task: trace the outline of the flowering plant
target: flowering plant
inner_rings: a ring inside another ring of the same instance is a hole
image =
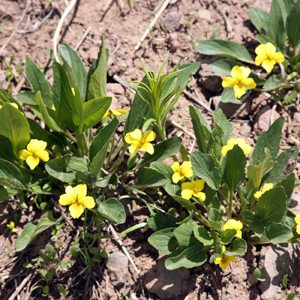
[[[300,238],[299,223],[300,218],[292,213],[288,207],[295,184],[295,176],[293,172],[286,174],[285,167],[288,162],[297,162],[299,151],[298,146],[288,149],[278,155],[280,146],[281,132],[284,121],[282,117],[276,120],[267,131],[262,133],[256,143],[255,147],[251,147],[243,138],[233,138],[233,127],[219,108],[215,110],[213,117],[214,129],[206,122],[204,118],[194,107],[190,106],[190,112],[199,150],[192,153],[191,158],[187,157],[182,164],[175,162],[170,166],[160,162],[153,163],[149,166],[162,174],[167,182],[164,186],[165,192],[183,207],[183,211],[180,216],[164,216],[160,213],[152,214],[147,223],[155,232],[149,238],[149,243],[162,253],[170,256],[165,262],[167,269],[175,269],[181,267],[191,268],[201,265],[207,261],[209,252],[209,262],[217,264],[224,270],[236,257],[244,255],[248,244],[299,242]]]
[[[300,10],[300,1],[272,0],[270,15],[257,7],[250,7],[249,12],[250,18],[253,24],[260,33],[255,36],[260,44],[255,49],[255,61],[244,46],[234,42],[215,39],[196,41],[193,47],[202,54],[211,55],[215,55],[228,58],[216,61],[211,65],[211,69],[220,76],[226,76],[222,83],[224,90],[222,94],[222,102],[231,102],[237,104],[242,103],[253,90],[270,92],[276,101],[282,105],[289,105],[296,98],[297,94],[300,90],[299,73],[300,69],[300,57],[299,49],[300,39],[298,22],[298,18]],[[258,76],[251,72],[250,68],[244,66],[244,63],[251,66],[253,70],[255,66],[260,66],[268,73],[274,72],[266,79]],[[289,89],[289,92],[282,92],[283,89]]]

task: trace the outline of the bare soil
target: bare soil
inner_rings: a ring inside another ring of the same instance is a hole
[[[108,95],[113,97],[113,108],[130,109],[134,95],[115,80],[115,74],[126,81],[141,80],[144,75],[140,59],[143,58],[148,69],[152,70],[155,66],[160,67],[168,52],[170,52],[166,71],[170,70],[178,63],[201,62],[201,67],[198,73],[192,77],[187,90],[197,99],[213,111],[218,104],[222,90],[220,80],[214,76],[208,65],[216,58],[201,55],[193,49],[193,41],[216,38],[234,41],[245,45],[252,55],[257,44],[255,37],[256,31],[249,19],[248,8],[254,5],[268,11],[271,1],[257,0],[240,1],[236,0],[172,0],[139,49],[135,52],[135,47],[157,12],[156,7],[164,1],[154,0],[135,0],[132,10],[125,0],[113,0],[108,7],[106,0],[78,0],[75,7],[66,18],[60,36],[60,43],[65,43],[74,48],[78,45],[78,53],[88,68],[96,58],[103,35],[110,54],[108,76]],[[24,69],[26,57],[30,58],[44,70],[50,81],[52,80],[51,62],[46,49],[53,49],[53,37],[62,14],[66,7],[65,1],[60,0],[18,1],[0,0],[0,57],[0,87],[5,90],[10,90],[13,95],[29,89],[29,85],[18,71],[18,62]],[[14,251],[18,234],[9,234],[6,224],[13,220],[16,215],[21,216],[16,228],[21,232],[28,221],[37,221],[41,215],[33,209],[23,210],[12,201],[5,201],[0,204],[0,278],[4,279],[0,292],[0,299],[9,299],[17,289],[20,299],[45,299],[41,294],[41,289],[32,290],[34,284],[42,284],[39,273],[33,270],[23,268],[22,264],[37,256],[39,250],[45,248],[51,237],[50,230],[40,236],[34,244],[20,254]],[[223,272],[218,266],[206,264],[202,267],[191,270],[191,281],[195,283],[188,294],[177,299],[261,299],[261,293],[251,275],[259,262],[260,248],[250,247],[246,256],[233,262],[230,268]],[[146,290],[133,267],[129,263],[130,275],[126,284],[120,289],[113,287],[103,260],[95,264],[91,274],[86,270],[84,264],[78,261],[69,269],[58,269],[51,286],[51,294],[47,299],[60,299],[58,286],[63,285],[67,290],[66,299],[126,299],[122,295],[122,291],[132,299],[160,299]],[[233,123],[235,137],[243,137],[253,146],[262,128],[256,124],[262,109],[269,108],[270,113],[266,118],[267,127],[276,114],[285,116],[286,124],[281,145],[283,149],[299,144],[298,136],[300,123],[300,115],[295,108],[283,108],[276,104],[268,93],[252,93],[251,97],[243,107],[226,105],[224,110]],[[151,230],[144,232],[138,230],[120,238],[137,266],[142,279],[160,257],[156,250],[146,242]],[[210,124],[212,114],[183,93],[169,119],[176,122],[188,132],[193,133],[191,120],[188,111],[189,104],[197,107]],[[115,227],[118,233],[134,225],[147,220],[149,213],[142,203],[131,202],[132,213],[128,217],[126,223]],[[59,258],[68,262],[72,259],[68,249],[73,243],[77,233],[66,223],[59,238],[63,245],[59,251]],[[194,147],[193,139],[178,127],[171,124],[168,129],[168,136],[180,135],[189,151]],[[99,244],[99,248],[108,252],[122,251],[114,239],[106,239]],[[13,80],[8,80],[6,73],[13,55]],[[295,274],[291,289],[295,290],[299,285],[299,274]],[[295,171],[298,179],[300,172],[300,164],[298,160]],[[168,210],[170,203],[163,203],[163,208]],[[279,290],[278,299],[283,299]],[[74,226],[81,226],[78,222],[74,222]],[[87,36],[82,40],[87,31]],[[300,192],[296,190],[298,197]]]

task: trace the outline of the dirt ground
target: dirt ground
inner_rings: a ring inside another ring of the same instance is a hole
[[[131,10],[126,0],[78,0],[76,6],[66,17],[60,36],[60,43],[65,43],[76,49],[88,68],[96,58],[103,34],[110,54],[108,73],[108,95],[113,97],[113,108],[130,109],[134,95],[115,80],[119,78],[129,81],[142,79],[144,75],[140,59],[143,58],[148,70],[159,67],[169,51],[168,63],[166,67],[168,71],[178,63],[201,62],[201,67],[198,73],[191,78],[187,90],[192,96],[184,93],[171,113],[170,120],[175,122],[189,132],[193,132],[188,110],[189,105],[197,106],[207,121],[211,124],[211,112],[219,104],[222,88],[219,79],[212,72],[209,65],[215,58],[203,56],[193,49],[193,41],[216,38],[234,41],[245,45],[253,55],[257,44],[255,38],[256,30],[249,20],[248,9],[252,5],[269,11],[271,1],[257,0],[172,0],[159,18],[154,29],[149,33],[137,51],[135,48],[160,7],[166,1],[154,0],[135,0]],[[0,87],[5,90],[10,90],[14,96],[19,92],[28,90],[29,85],[19,71],[20,66],[25,67],[26,56],[30,58],[45,71],[48,79],[52,80],[51,62],[46,49],[53,49],[53,37],[62,14],[67,6],[66,1],[58,0],[0,0]],[[37,273],[23,268],[22,264],[37,255],[39,249],[43,249],[51,237],[49,233],[44,234],[33,247],[19,254],[14,252],[17,235],[9,235],[5,225],[11,221],[14,212],[22,215],[18,228],[20,233],[28,220],[40,217],[29,211],[22,211],[11,201],[0,202],[0,278],[4,279],[0,292],[0,299],[9,299],[14,291],[18,290],[19,299],[43,299],[40,289],[30,292],[33,285],[40,278]],[[221,272],[218,267],[206,264],[202,267],[191,270],[190,277],[193,285],[188,294],[177,299],[260,299],[261,292],[250,277],[259,262],[259,248],[252,247],[245,257],[233,261],[230,271]],[[129,263],[130,275],[126,283],[120,290],[113,286],[103,260],[97,264],[90,275],[80,264],[75,264],[71,269],[58,271],[52,284],[52,292],[48,299],[59,299],[58,285],[68,287],[66,299],[125,299],[123,292],[131,299],[162,299],[151,293],[144,287],[133,267]],[[300,115],[295,108],[282,108],[274,102],[268,93],[253,93],[244,106],[223,105],[223,109],[234,125],[234,137],[243,137],[253,146],[264,125],[268,126],[270,119],[280,115],[284,116],[287,124],[283,132],[282,149],[300,144],[298,137],[300,122]],[[138,230],[122,237],[122,241],[135,263],[142,278],[155,264],[160,257],[155,249],[146,242],[151,232]],[[114,227],[119,233],[131,226],[147,220],[149,212],[141,203],[135,203],[131,205],[132,211],[125,224]],[[70,260],[70,254],[65,251],[76,235],[73,229],[66,225],[60,238],[64,245],[60,253],[62,260]],[[182,137],[188,150],[193,149],[193,139],[179,127],[171,124],[168,129],[168,137],[178,135]],[[101,243],[100,248],[112,252],[121,250],[118,244],[112,238]],[[7,74],[12,56],[13,78],[8,81]],[[263,113],[266,125],[259,124],[258,119]],[[300,174],[299,160],[295,171],[298,179]]]

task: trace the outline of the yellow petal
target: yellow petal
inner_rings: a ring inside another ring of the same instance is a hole
[[[296,214],[295,218],[294,219],[297,224],[300,223],[300,214]]]
[[[181,166],[181,168],[182,172],[185,177],[191,177],[193,176],[192,163],[189,161],[184,161]]]
[[[300,235],[300,224],[297,224],[296,228],[296,232]]]
[[[110,109],[109,110],[105,112],[104,116],[101,118],[106,119],[107,119],[111,118],[111,114]]]
[[[242,84],[248,88],[249,89],[253,89],[257,86],[256,85],[255,81],[251,78],[247,78],[243,80],[242,83]]]
[[[37,156],[42,160],[45,162],[49,161],[49,153],[45,150],[43,150],[38,152],[37,151],[36,156]]]
[[[75,203],[76,204],[72,204],[69,208],[69,212],[70,210],[71,216],[75,219],[76,219],[80,217],[84,211],[84,210],[83,206]]]
[[[87,195],[87,188],[86,184],[79,184],[81,185],[76,185],[78,186],[74,187],[74,189],[77,195],[77,199],[79,200],[83,198]]]
[[[242,238],[242,231],[241,230],[237,230],[237,232],[235,236],[235,237]]]
[[[269,190],[273,188],[273,183],[268,183],[264,184],[264,185],[262,189],[262,193],[264,193]]]
[[[29,152],[36,153],[42,150],[45,150],[46,146],[47,148],[47,143],[44,141],[39,140],[35,139],[32,139],[27,146],[27,149]]]
[[[156,137],[156,133],[151,130],[149,130],[144,133],[143,141],[146,142],[152,142]]]
[[[120,109],[116,110],[112,110],[114,116],[119,116],[123,115],[127,113],[127,110],[123,109]]]
[[[259,55],[258,56],[257,55],[255,59],[255,63],[258,67],[261,63],[262,65],[262,63],[266,58],[266,57]]]
[[[145,151],[152,155],[154,152],[154,148],[152,144],[150,143],[145,143],[139,148],[143,151]]]
[[[265,50],[267,55],[271,58],[274,54],[276,51],[276,47],[271,43],[269,41],[266,45],[266,46]]]
[[[237,84],[235,85],[234,86],[235,97],[238,98],[242,97],[246,92],[246,90],[244,86],[240,84],[238,86]]]
[[[276,60],[271,60],[267,59],[269,60],[265,60],[262,62],[262,66],[267,72],[271,72],[276,62],[274,61]]]
[[[214,260],[215,265],[216,264],[220,264],[222,260],[222,256],[217,258]]]
[[[266,49],[266,45],[264,44],[259,45],[255,50],[255,53],[259,56],[260,56],[264,57],[264,60],[267,56]]]
[[[181,171],[180,170],[180,166],[179,162],[174,162],[171,166],[172,170],[175,172]]]
[[[262,196],[262,192],[261,191],[257,191],[254,195],[255,198],[258,199]]]
[[[142,137],[142,133],[140,129],[135,129],[134,131],[127,134],[126,133],[125,140],[128,144],[134,143],[138,141],[141,141]]]
[[[191,199],[193,195],[193,191],[189,189],[185,189],[181,191],[181,194],[182,198],[187,199],[187,200]]]
[[[95,207],[95,203],[94,198],[90,196],[86,196],[86,197],[80,199],[79,202],[79,203],[87,208],[91,209]]]
[[[234,66],[231,71],[231,74],[233,78],[238,79],[239,79],[243,77],[243,73],[241,68],[238,66]]]
[[[223,145],[221,152],[223,156],[226,156],[227,152],[232,149],[227,145],[225,145],[224,147]]]
[[[59,204],[64,206],[66,205],[70,205],[75,203],[76,202],[75,198],[74,198],[67,194],[64,194],[60,196],[59,200]]]
[[[185,177],[180,174],[179,172],[175,172],[172,176],[172,181],[175,183],[177,183],[181,180],[185,178]]]
[[[77,195],[77,194],[74,188],[70,186],[67,186],[65,190],[66,194],[67,194],[73,198],[76,199]]]
[[[34,156],[30,155],[32,156],[28,156],[26,160],[26,162],[29,166],[31,170],[34,170],[39,163],[40,159],[38,157]]]
[[[252,151],[252,147],[250,145],[246,144],[241,146],[240,146],[243,151],[245,155],[250,153]]]
[[[224,260],[226,261],[222,260],[219,265],[223,270],[227,268],[230,264],[230,261],[228,260]]]
[[[227,256],[227,259],[230,261],[235,261],[236,259],[236,257],[234,256]]]
[[[21,160],[25,160],[30,156],[33,154],[25,149],[24,150],[20,150],[19,153],[19,157]]]
[[[274,53],[272,57],[277,63],[281,63],[284,62],[285,59],[283,54],[279,52],[275,52],[277,53]]]
[[[244,78],[246,78],[250,75],[251,71],[250,68],[241,66],[240,69],[242,70],[242,74]]]
[[[236,80],[234,78],[230,77],[225,77],[227,78],[223,79],[222,84],[223,88],[231,87],[235,85],[236,84]]]
[[[195,181],[195,189],[198,191],[202,191],[204,187],[205,182],[202,178],[201,180]]]
[[[128,151],[132,154],[136,154],[138,151],[140,143],[138,142],[134,142],[128,149]]]
[[[198,193],[194,193],[194,196],[202,200],[203,201],[205,201],[206,197],[205,193],[201,192],[196,192]]]

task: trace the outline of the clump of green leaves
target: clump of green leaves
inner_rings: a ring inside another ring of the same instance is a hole
[[[248,76],[255,81],[258,91],[266,91],[272,94],[273,98],[281,105],[289,105],[296,97],[299,90],[299,84],[300,56],[299,47],[300,41],[298,16],[300,12],[300,1],[272,0],[270,15],[257,7],[249,7],[249,15],[253,24],[259,32],[256,36],[257,41],[262,44],[255,49],[257,56],[254,62],[246,47],[235,42],[216,39],[197,41],[194,44],[194,48],[202,54],[225,57],[228,59],[215,61],[211,66],[211,70],[221,76],[232,76],[232,71],[234,66],[256,65],[261,65],[270,73],[273,67],[265,68],[263,60],[268,63],[272,62],[273,66],[276,62],[280,62],[279,67],[275,66],[274,73],[267,80],[252,73]],[[226,87],[222,94],[222,102],[230,102],[238,104],[244,101],[250,93],[251,89],[241,98],[237,96],[232,87]],[[278,56],[270,47],[266,51],[262,48],[271,43],[275,50],[283,55],[284,59],[277,60]],[[260,58],[257,57],[262,54]]]

